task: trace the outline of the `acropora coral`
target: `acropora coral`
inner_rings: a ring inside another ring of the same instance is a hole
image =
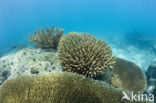
[[[70,33],[64,36],[60,39],[60,42],[58,48],[58,54],[60,62],[63,67],[64,71],[66,71],[81,74],[86,76],[87,77],[95,77],[104,73],[104,70],[108,68],[112,68],[114,63],[115,63],[115,58],[112,54],[112,51],[105,41],[98,39],[91,35],[86,33],[82,33],[70,32]]]
[[[118,89],[111,86],[104,82],[97,81],[92,79],[86,78],[84,76],[72,73],[68,73],[64,72],[64,73],[41,74],[40,75],[26,76],[15,78],[4,83],[0,89],[0,103],[137,103],[131,101],[125,100],[121,101],[122,96],[123,96],[122,92],[125,91],[129,96],[128,92],[122,89]],[[144,102],[140,102],[138,103],[142,103]]]
[[[46,27],[46,31],[45,33],[44,29],[41,29],[40,33],[38,28],[37,31],[33,34],[30,35],[30,39],[32,39],[28,41],[30,42],[35,42],[35,46],[37,47],[44,48],[49,48],[54,49],[56,50],[58,46],[58,44],[60,40],[61,36],[62,38],[63,33],[63,29],[59,29],[55,27],[55,28],[52,26],[51,30],[50,27]]]
[[[127,90],[132,91],[136,93],[141,92],[143,92],[144,88],[145,90],[146,84],[146,79],[144,74],[140,68],[141,67],[139,67],[135,64],[129,61],[119,58],[118,59],[117,57],[116,62],[113,69],[112,70],[113,77],[112,78],[112,84],[115,86],[126,89]]]

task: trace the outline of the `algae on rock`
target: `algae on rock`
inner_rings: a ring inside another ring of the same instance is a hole
[[[41,29],[40,33],[38,28],[37,31],[37,32],[32,35],[31,33],[30,37],[31,41],[30,39],[29,42],[35,42],[35,46],[37,47],[44,48],[49,48],[54,49],[56,50],[61,37],[62,37],[63,33],[63,29],[58,29],[56,26],[55,28],[52,26],[51,30],[50,27],[46,27],[46,31],[45,33],[44,29]]]

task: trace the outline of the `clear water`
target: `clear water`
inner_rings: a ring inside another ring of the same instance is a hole
[[[11,49],[18,47],[16,46],[21,46],[21,48],[28,44],[27,41],[29,34],[34,32],[38,28],[49,26],[53,25],[59,27],[64,28],[64,32],[67,33],[71,31],[82,32],[88,32],[99,38],[106,40],[113,50],[114,54],[120,57],[128,59],[133,61],[137,63],[141,67],[146,69],[151,62],[155,61],[156,39],[156,0],[0,0],[0,56],[4,55],[7,52],[11,51]]]

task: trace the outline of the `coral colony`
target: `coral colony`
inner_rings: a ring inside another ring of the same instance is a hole
[[[58,55],[61,63],[65,71],[72,72],[84,75],[87,77],[95,77],[104,73],[104,70],[112,67],[115,62],[115,58],[112,54],[112,52],[110,48],[104,41],[96,39],[95,37],[86,33],[80,33],[70,32],[70,33],[61,38],[58,49]]]
[[[46,27],[46,32],[44,32],[44,29],[41,29],[41,33],[40,33],[38,28],[37,31],[37,32],[32,35],[31,33],[30,37],[32,39],[28,41],[30,42],[35,42],[36,43],[35,46],[37,47],[44,48],[48,48],[57,49],[57,48],[59,41],[63,34],[63,29],[59,29],[55,27],[54,29],[54,26],[52,26],[51,30],[50,27]]]
[[[112,84],[118,87],[123,88],[127,90],[132,91],[136,93],[139,92],[143,92],[145,87],[146,87],[146,79],[144,74],[141,70],[140,67],[139,67],[135,64],[129,61],[123,60],[125,59],[117,58],[116,57],[116,62],[114,66],[114,69],[112,69]]]

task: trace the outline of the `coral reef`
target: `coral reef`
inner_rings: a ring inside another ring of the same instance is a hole
[[[108,68],[112,68],[112,67],[115,62],[115,58],[112,54],[111,48],[102,40],[99,40],[94,37],[93,36],[86,33],[82,33],[70,32],[70,33],[62,37],[59,44],[58,49],[58,54],[60,62],[63,67],[64,70],[70,72],[72,72],[84,75],[87,77],[95,77],[104,73],[104,70]]]
[[[58,58],[57,53],[53,52],[54,51],[48,52],[47,52],[41,49],[30,48],[26,48],[26,49],[21,50],[14,54],[12,54],[5,56],[1,58],[0,59],[0,86],[5,80],[9,79],[23,75],[39,74],[41,73],[57,71],[62,71],[62,68],[58,61]]]
[[[51,30],[49,27],[46,27],[46,32],[45,34],[44,29],[41,29],[41,33],[40,33],[38,28],[37,31],[37,32],[32,35],[31,33],[30,37],[32,39],[28,41],[30,42],[35,42],[36,43],[35,46],[37,47],[44,48],[48,48],[55,49],[56,50],[58,46],[61,36],[62,38],[63,33],[63,29],[59,29],[55,27],[55,29],[54,29],[53,25]]]
[[[135,101],[131,101],[124,99],[122,102],[121,100],[123,96],[123,91],[131,98],[133,94],[131,95],[129,91],[133,91],[135,93],[142,93],[146,85],[146,79],[143,73],[139,67],[133,63],[126,60],[120,58],[116,58],[112,55],[112,51],[105,41],[98,39],[91,35],[86,33],[81,33],[71,32],[61,38],[63,31],[56,28],[49,29],[48,26],[45,34],[43,28],[41,34],[37,29],[37,35],[31,35],[32,40],[29,42],[36,42],[36,47],[47,48],[53,48],[51,49],[47,49],[27,48],[21,50],[16,53],[0,58],[0,103],[122,103],[136,103]],[[156,93],[155,86],[155,82],[151,81],[154,83],[147,88],[147,93]],[[152,78],[156,76],[152,73],[155,69],[149,69],[147,74],[149,75],[149,80],[154,80]],[[136,102],[139,103],[148,103],[146,102]],[[58,45],[58,53],[56,51]],[[92,78],[85,78],[87,77],[94,77]],[[53,42],[50,40],[54,40]],[[56,50],[51,51],[53,49]],[[62,69],[64,70],[62,73]]]
[[[143,33],[137,30],[133,30],[135,31],[129,32],[124,36],[127,42],[127,44],[133,45],[134,46],[140,49],[147,50],[147,47],[149,51],[151,51],[156,52],[155,43],[156,45],[156,40],[155,39],[156,37],[152,35]]]
[[[143,92],[144,88],[145,90],[146,84],[146,79],[144,74],[138,66],[131,62],[120,58],[118,58],[117,57],[116,62],[113,69],[112,70],[113,77],[112,78],[112,84],[115,86],[126,89],[127,90],[132,91],[137,93],[139,92]]]
[[[128,91],[126,91],[122,89],[118,89],[113,87],[109,85],[104,82],[97,81],[90,79],[84,77],[84,76],[76,74],[63,72],[65,73],[57,73],[45,74],[33,76],[24,76],[16,78],[15,78],[4,83],[0,89],[0,103],[121,103],[121,99],[123,95],[122,92],[124,91],[129,95]],[[138,103],[138,102],[132,102],[127,100],[123,100],[122,103]],[[144,102],[140,102],[139,103],[143,103]]]

